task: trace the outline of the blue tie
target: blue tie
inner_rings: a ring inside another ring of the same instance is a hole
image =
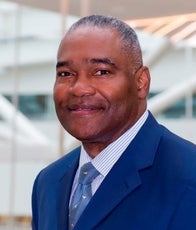
[[[92,196],[91,188],[91,184],[94,179],[99,175],[99,173],[90,162],[85,164],[81,167],[81,168],[79,176],[79,181],[76,189],[74,193],[70,204],[69,215],[69,228],[70,230],[73,229],[79,218],[82,213],[89,202]]]

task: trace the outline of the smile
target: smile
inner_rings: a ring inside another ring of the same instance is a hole
[[[90,114],[98,112],[103,111],[103,107],[100,107],[92,105],[70,105],[72,106],[68,106],[68,109],[71,113],[81,115],[90,115]]]

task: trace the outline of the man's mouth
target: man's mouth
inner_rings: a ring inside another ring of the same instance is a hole
[[[98,112],[103,111],[104,107],[103,109],[103,106],[98,106],[87,104],[80,104],[82,105],[72,104],[74,105],[70,105],[69,104],[68,109],[71,113],[83,115],[90,115],[90,114]]]

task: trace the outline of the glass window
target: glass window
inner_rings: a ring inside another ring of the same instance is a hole
[[[52,95],[19,95],[18,102],[18,107],[21,112],[30,119],[34,120],[53,119],[54,117],[54,108],[53,104]],[[12,97],[9,95],[5,95],[5,96],[10,102],[12,101]]]
[[[173,105],[169,108],[163,111],[159,116],[167,118],[184,118],[186,115],[186,99],[184,98],[182,99]],[[193,103],[192,107],[193,111],[193,117],[196,117],[196,94],[194,94],[193,97]],[[148,97],[149,99],[157,95],[161,92],[150,92]]]
[[[185,99],[183,99],[181,100],[173,105],[173,106],[169,108],[162,112],[162,115],[167,118],[181,118],[185,117]]]

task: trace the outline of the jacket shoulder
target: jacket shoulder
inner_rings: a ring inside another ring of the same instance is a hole
[[[39,175],[38,173],[39,180],[43,178],[44,178],[44,181],[46,181],[48,177],[48,180],[51,180],[62,177],[67,169],[71,166],[76,162],[78,162],[80,153],[80,147],[77,147],[77,148],[68,153],[62,157],[53,162],[40,171]]]

